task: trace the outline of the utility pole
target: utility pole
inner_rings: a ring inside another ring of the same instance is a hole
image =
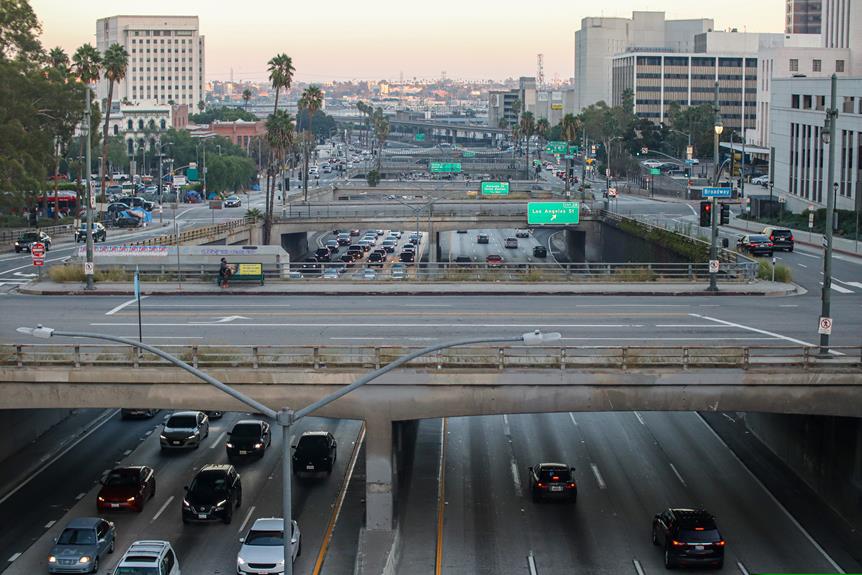
[[[833,226],[835,195],[838,185],[835,179],[835,170],[836,127],[838,113],[836,100],[837,84],[837,75],[833,74],[831,80],[831,88],[830,107],[826,112],[825,124],[821,137],[824,144],[829,145],[826,218],[824,237],[824,244],[825,250],[824,259],[823,284],[821,294],[822,305],[820,323],[821,329],[826,322],[826,318],[830,318],[831,290],[832,280],[831,276],[832,262]],[[826,333],[820,333],[820,354],[828,355],[830,334]]]
[[[93,200],[90,174],[91,170],[91,140],[90,136],[91,120],[91,88],[89,83],[85,88],[85,107],[82,125],[82,134],[85,140],[85,172],[86,194],[86,262],[85,270],[86,284],[85,290],[94,290],[94,281],[93,274],[87,274],[86,271],[94,268],[93,229]]]
[[[714,130],[714,186],[718,188],[720,176],[719,149],[719,144],[720,136],[723,131],[723,126],[720,113],[719,102],[719,84],[715,81],[714,111],[715,109]],[[711,221],[710,250],[710,261],[717,261],[717,241],[718,229],[717,231],[718,216],[716,213],[717,203],[716,198],[714,195],[711,200],[711,209],[710,213]],[[707,291],[712,292],[718,292],[717,281],[717,273],[710,270],[709,277],[709,286]]]

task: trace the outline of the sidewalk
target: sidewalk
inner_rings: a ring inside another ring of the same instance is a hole
[[[184,282],[181,287],[176,283],[149,282],[141,284],[141,293],[148,296],[211,295],[279,296],[341,296],[345,295],[420,296],[578,295],[621,296],[707,296],[707,282],[640,283],[630,282],[605,283],[581,282],[562,283],[522,282],[447,283],[427,282],[416,283],[295,280],[291,281],[271,281],[265,286],[238,285],[223,289],[211,282]],[[18,289],[19,293],[30,295],[97,295],[134,297],[132,283],[97,283],[94,291],[85,291],[80,283],[57,283],[44,281],[30,284]],[[806,293],[805,289],[794,284],[756,280],[750,283],[719,283],[719,291],[716,296],[776,296],[799,295]]]

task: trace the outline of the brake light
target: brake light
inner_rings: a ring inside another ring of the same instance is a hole
[[[685,542],[674,540],[671,541],[673,547],[682,547],[687,545]]]
[[[704,531],[704,528],[702,527],[695,527],[694,530],[697,531]]]
[[[552,476],[552,481],[557,482],[559,481],[559,476]]]
[[[792,235],[789,237],[790,242],[791,241],[795,240],[794,239]]]
[[[570,482],[567,484],[567,488],[571,489],[575,489],[577,487],[575,482]]]
[[[726,544],[727,543],[723,540],[718,540],[720,541],[714,542],[714,544],[715,546],[720,547],[724,547]]]
[[[769,241],[774,241],[774,235],[770,235],[769,239],[771,240]]]
[[[537,487],[542,489],[546,487],[545,486],[543,483],[539,482],[538,484],[537,482]]]
[[[769,244],[768,242],[768,247],[773,247],[774,245],[771,241]]]

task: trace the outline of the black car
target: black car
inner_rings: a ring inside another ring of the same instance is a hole
[[[404,251],[399,255],[399,260],[404,263],[413,263],[415,260],[415,253],[411,251]]]
[[[138,408],[122,408],[121,411],[121,419],[142,418],[149,418],[154,416],[158,411],[158,409]]]
[[[102,242],[106,241],[106,228],[100,223],[94,221],[92,231],[93,242],[103,241]],[[87,231],[87,224],[83,222],[75,232],[75,242],[77,243],[86,241]]]
[[[31,244],[37,242],[44,243],[46,252],[50,249],[51,243],[51,238],[46,233],[39,231],[27,232],[20,235],[13,245],[16,253],[23,251],[29,252]]]
[[[368,255],[367,261],[371,263],[380,263],[386,260],[385,255],[386,254],[385,250],[375,250]]]
[[[489,242],[489,238],[488,234],[482,233],[481,233],[477,235],[477,244],[488,244]]]
[[[203,466],[196,474],[190,485],[185,487],[186,493],[182,503],[182,522],[222,520],[226,525],[231,522],[234,510],[242,505],[242,490],[241,479],[233,465],[217,465],[209,464]]]
[[[555,499],[564,499],[574,503],[577,499],[577,484],[573,476],[575,468],[561,463],[541,463],[528,468],[528,474],[531,494],[534,501],[538,501],[544,498]]]
[[[794,239],[792,231],[786,228],[772,227],[765,227],[761,233],[763,235],[769,238],[776,250],[785,250],[789,252],[794,252]]]
[[[760,255],[770,257],[773,255],[774,245],[767,236],[758,234],[744,235],[737,243],[737,246],[740,251],[746,251],[755,256]]]
[[[327,262],[331,261],[331,251],[327,248],[319,248],[315,251],[314,256],[318,262]]]
[[[718,529],[713,516],[704,510],[671,508],[654,516],[652,527],[652,544],[664,548],[664,562],[667,569],[683,565],[709,565],[719,568],[723,567],[725,548],[726,544]]]
[[[271,429],[268,423],[258,420],[239,420],[228,434],[228,438],[225,444],[227,454],[229,461],[233,462],[238,459],[248,457],[262,457],[271,443]]]
[[[304,433],[300,438],[298,444],[294,446],[293,461],[293,471],[295,475],[324,472],[331,475],[337,455],[337,444],[332,434],[326,431],[310,431]]]
[[[133,206],[129,203],[123,202],[115,202],[108,205],[105,210],[107,217],[111,217],[122,212],[130,210]]]
[[[535,246],[533,249],[533,256],[537,258],[546,258],[548,254],[547,249],[543,246]]]
[[[142,220],[136,216],[128,215],[119,215],[114,218],[113,222],[116,227],[124,228],[135,227],[140,227],[142,224]]]

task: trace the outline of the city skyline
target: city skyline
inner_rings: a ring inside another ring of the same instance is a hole
[[[721,13],[710,14],[681,0],[667,0],[662,3],[618,0],[605,4],[600,11],[588,5],[572,5],[561,0],[549,0],[540,11],[518,12],[514,2],[496,3],[493,8],[476,3],[466,6],[453,0],[441,0],[431,12],[412,13],[390,0],[376,0],[371,7],[339,1],[329,4],[325,12],[307,11],[296,17],[297,11],[282,10],[274,0],[256,1],[254,10],[236,13],[228,3],[187,0],[179,10],[175,2],[152,0],[144,12],[138,3],[92,1],[73,8],[56,0],[32,0],[32,5],[43,28],[42,41],[47,50],[58,45],[70,53],[86,41],[95,44],[96,19],[123,14],[166,15],[199,15],[201,34],[207,38],[207,80],[267,81],[266,61],[280,51],[293,57],[297,82],[323,82],[337,80],[425,79],[445,77],[472,80],[499,80],[536,74],[536,54],[544,54],[545,79],[568,80],[574,73],[574,35],[582,18],[592,16],[629,17],[633,10],[665,11],[669,19],[714,18],[718,30],[732,28],[753,32],[783,32],[785,14],[783,0],[771,0],[755,3],[733,0],[723,3]],[[320,41],[323,36],[337,40]],[[282,18],[267,15],[284,13]],[[287,32],[279,38],[279,29]]]

